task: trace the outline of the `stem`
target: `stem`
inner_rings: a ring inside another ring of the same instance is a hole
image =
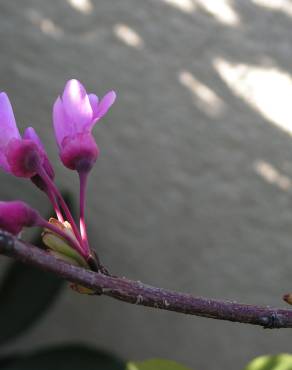
[[[74,234],[82,247],[83,245],[82,240],[78,229],[69,209],[61,194],[55,184],[50,178],[42,166],[39,166],[38,171],[39,176],[40,176],[47,185],[49,189],[49,191],[52,191],[56,196],[59,200],[60,204],[63,209],[67,219],[71,226]],[[88,258],[89,251],[85,250],[85,252]]]
[[[63,223],[64,221],[64,219],[62,213],[58,204],[55,196],[51,189],[48,189],[47,193],[48,197],[52,204],[55,212],[59,221]]]
[[[85,216],[85,210],[86,190],[88,175],[88,173],[84,171],[80,171],[79,173],[78,171],[79,176],[80,186],[80,198],[79,202],[80,208],[80,231],[82,240],[89,250],[87,231],[86,229]]]
[[[108,276],[101,273],[97,273],[74,266],[55,258],[39,248],[23,242],[12,235],[4,231],[0,231],[0,253],[14,258],[20,261],[37,267],[45,271],[53,273],[69,281],[80,284],[96,291],[96,294],[103,294],[125,302],[166,310],[210,318],[257,325],[267,328],[292,328],[292,310],[253,305],[243,304],[234,302],[197,297],[187,294],[150,286],[139,282],[133,281],[123,278]]]
[[[67,241],[68,241],[71,246],[84,257],[86,258],[88,256],[84,255],[84,251],[77,241],[75,241],[72,237],[62,230],[54,225],[50,223],[41,217],[40,217],[38,225],[45,228],[50,230],[56,234],[60,236]]]
[[[80,224],[80,231],[83,244],[86,247],[90,254],[87,261],[91,267],[92,270],[95,271],[108,272],[100,262],[98,254],[90,249],[88,238],[86,225],[85,218],[85,212],[86,192],[88,176],[88,171],[78,171],[80,186],[80,195],[79,204],[80,212],[79,210]]]

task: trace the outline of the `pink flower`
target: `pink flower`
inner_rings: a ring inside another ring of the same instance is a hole
[[[99,101],[97,96],[93,94],[88,94],[82,84],[76,80],[70,80],[66,84],[63,94],[56,100],[53,110],[54,129],[61,159],[64,165],[78,172],[80,182],[79,217],[79,228],[68,206],[54,181],[54,171],[41,141],[32,126],[27,128],[21,138],[8,96],[4,92],[0,93],[0,167],[7,172],[16,176],[30,178],[32,182],[46,193],[54,208],[58,219],[47,221],[42,218],[38,212],[21,201],[7,202],[0,202],[0,228],[16,235],[25,227],[37,226],[45,228],[45,241],[51,252],[68,262],[106,273],[106,269],[102,266],[97,255],[90,247],[86,229],[85,216],[85,200],[87,179],[90,170],[98,157],[99,151],[94,138],[91,133],[95,123],[105,115],[115,100],[116,94],[112,91],[108,93]]]
[[[30,207],[25,203],[21,201],[16,201],[6,202],[0,201],[0,228],[5,230],[15,235],[19,234],[24,227],[29,227],[38,225],[39,216],[38,212]]]
[[[88,172],[94,164],[99,154],[99,150],[95,141],[91,133],[93,127],[107,112],[116,99],[116,95],[114,91],[109,92],[99,101],[98,97],[94,94],[87,94],[85,88],[79,81],[72,79],[66,83],[62,96],[57,98],[53,108],[53,119],[55,134],[60,154],[61,159],[64,165],[70,169],[76,170],[79,172]]]
[[[33,128],[28,128],[25,132],[23,138],[21,138],[14,116],[11,104],[8,97],[4,91],[0,95],[0,129],[1,133],[0,138],[0,167],[6,171],[16,176],[30,178],[36,175],[38,166],[43,164],[50,177],[54,176],[53,170],[40,140],[35,132]]]

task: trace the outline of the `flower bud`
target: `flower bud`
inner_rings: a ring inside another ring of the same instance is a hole
[[[0,228],[9,232],[15,235],[19,234],[24,227],[28,227],[37,226],[39,219],[39,215],[37,211],[29,206],[25,203],[21,201],[11,201],[9,202],[0,202]]]
[[[20,177],[30,178],[36,175],[39,164],[42,162],[43,158],[42,154],[39,150],[37,146],[32,140],[20,139],[12,139],[8,144],[6,150],[6,157],[11,171],[15,176]]]
[[[75,265],[77,265],[81,267],[88,268],[88,265],[84,258],[70,245],[68,241],[63,238],[59,235],[55,233],[51,230],[45,229],[42,234],[43,243],[47,246],[50,251],[56,252],[55,256],[67,262],[70,260],[73,260]],[[71,228],[71,225],[66,221],[62,223],[56,219],[50,217],[49,223],[57,227],[58,228],[77,242],[77,241]]]
[[[56,139],[59,149],[61,159],[64,165],[70,169],[80,172],[88,172],[94,164],[99,154],[99,150],[91,133],[94,126],[108,111],[116,99],[116,95],[114,91],[109,92],[99,101],[98,97],[94,94],[88,94],[82,84],[78,81],[73,79],[67,82],[62,95],[57,98],[53,108],[53,120]]]
[[[45,229],[42,235],[42,239],[44,243],[48,248],[48,252],[55,257],[75,266],[84,267],[82,268],[90,269],[89,265],[85,260],[66,240],[55,233],[51,230]],[[55,226],[70,236],[77,241],[74,235],[70,224],[66,221],[62,223],[56,219],[50,217],[49,223]],[[94,291],[88,288],[76,283],[70,283],[70,288],[79,293],[83,294],[87,294],[91,295],[96,293]]]
[[[285,302],[291,305],[292,305],[292,294],[290,293],[286,293],[288,294],[283,295],[283,297],[282,297]]]
[[[99,154],[99,150],[97,145],[93,137],[90,133],[79,133],[73,138],[67,137],[63,139],[62,146],[62,150],[60,154],[61,159],[64,165],[68,168],[74,170],[87,172],[90,171],[97,159]]]

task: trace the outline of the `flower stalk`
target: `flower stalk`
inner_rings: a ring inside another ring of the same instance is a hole
[[[84,244],[88,247],[88,239],[86,226],[85,219],[85,210],[86,192],[88,173],[84,171],[80,171],[79,173],[78,171],[80,186],[79,209],[80,227],[80,231],[82,240]]]
[[[81,245],[83,245],[82,240],[74,219],[62,195],[54,183],[47,174],[45,170],[41,167],[38,168],[38,173],[39,175],[43,180],[46,184],[48,188],[56,197],[58,199],[66,217],[72,228],[74,235]],[[89,251],[85,250],[84,253],[89,255]]]

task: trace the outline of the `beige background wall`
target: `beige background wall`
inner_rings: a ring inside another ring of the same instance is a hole
[[[89,187],[88,220],[92,241],[98,244],[101,257],[113,272],[153,284],[200,295],[232,299],[253,303],[282,306],[281,295],[292,290],[292,203],[291,199],[292,169],[292,142],[290,133],[292,125],[292,6],[289,1],[257,0],[250,1],[156,0],[45,1],[29,0],[1,0],[0,5],[0,89],[9,92],[20,128],[32,124],[38,130],[56,167],[58,184],[77,191],[77,182],[74,175],[59,164],[51,124],[51,106],[67,79],[75,77],[83,81],[89,90],[102,94],[111,89],[117,90],[118,98],[112,110],[94,131],[101,150],[100,160],[92,174]],[[265,353],[289,352],[291,348],[291,334],[290,330],[270,331],[242,325],[196,318],[127,305],[105,298],[83,297],[66,290],[42,323],[8,348],[35,348],[68,340],[84,341],[111,350],[128,358],[141,359],[156,356],[172,358],[197,369],[241,369],[249,359]],[[48,208],[46,199],[27,182],[1,175],[0,198],[5,199],[19,198],[27,200],[45,213]],[[3,270],[6,261],[2,256],[0,262]]]

